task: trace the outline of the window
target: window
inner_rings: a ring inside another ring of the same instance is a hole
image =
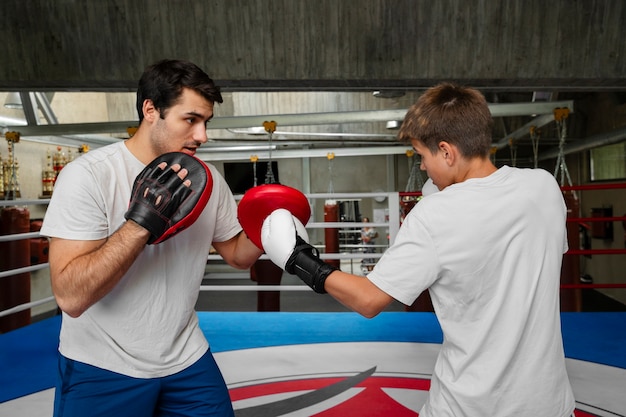
[[[626,179],[626,142],[622,142],[593,149],[590,152],[590,166],[591,180],[594,181],[621,179]]]

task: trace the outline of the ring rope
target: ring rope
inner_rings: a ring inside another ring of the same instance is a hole
[[[579,223],[592,222],[605,222],[622,221],[626,220],[626,216],[614,216],[610,217],[600,217],[578,218],[574,218],[574,217],[565,219],[568,222],[575,222]]]
[[[598,190],[617,189],[626,188],[626,183],[605,183],[603,184],[591,184],[579,185],[561,186],[561,191],[587,190]]]
[[[313,291],[308,285],[239,285],[235,286],[229,285],[204,285],[199,287],[201,291],[262,291]]]
[[[0,273],[0,278],[2,278],[28,272],[35,271],[43,269],[48,268],[49,264],[47,263],[43,263],[41,264],[33,265],[25,267],[22,267],[10,270],[2,271]]]
[[[202,285],[199,290],[206,291],[311,291],[309,287],[304,285],[287,286],[287,285],[270,286],[252,285],[248,286],[216,285]],[[626,188],[626,183],[606,183],[602,184],[570,185],[561,187],[562,191],[585,190],[598,190],[621,189]],[[622,283],[606,284],[586,284],[561,284],[560,289],[621,289],[626,288],[626,284]],[[16,306],[4,311],[0,311],[0,317],[2,317],[40,305],[55,301],[51,296],[43,299]],[[566,255],[619,254],[626,254],[626,249],[593,249],[585,250],[573,249],[568,251]],[[6,201],[0,200],[0,207],[18,205],[34,205],[47,204],[51,199],[19,199]],[[38,270],[48,268],[49,264],[44,263],[0,272],[0,278]],[[309,223],[306,228],[353,227],[359,227],[361,223],[351,223],[341,222],[331,223],[321,222],[319,223]],[[0,242],[42,237],[38,232],[31,232],[0,236]],[[364,258],[364,253],[321,254],[323,259],[342,259],[351,260]],[[626,220],[626,216],[588,218],[567,218],[568,222],[618,221]],[[362,193],[361,197],[374,197],[382,195],[395,198],[399,196],[420,196],[422,192],[400,192],[398,193]],[[217,273],[208,273],[205,279],[225,279],[248,278],[240,273],[241,277],[226,277],[227,273],[223,274]],[[328,198],[329,194],[324,193],[308,194],[308,198]],[[353,197],[352,193],[337,194],[331,193],[332,198]],[[208,260],[224,260],[218,255],[208,255]],[[382,258],[382,253],[366,254],[370,258]],[[389,223],[381,223],[376,226],[389,226]],[[262,255],[260,259],[269,259],[268,255]]]
[[[9,315],[20,312],[39,305],[45,304],[49,302],[55,301],[55,296],[51,296],[44,299],[18,305],[3,311],[0,311],[0,317],[8,316]]]
[[[41,237],[40,233],[38,232],[26,232],[28,233],[23,233],[4,235],[0,236],[0,242],[5,242],[19,240],[23,240],[33,238],[37,238]]]
[[[604,289],[626,289],[626,283],[608,283],[606,284],[561,284],[560,287],[562,289],[597,289],[595,288]]]
[[[305,285],[243,285],[239,286],[227,285],[200,285],[200,291],[287,291],[312,291],[311,288]],[[15,306],[11,308],[0,312],[0,317],[6,316],[26,310],[33,307],[55,301],[54,295],[43,299]],[[626,289],[626,284],[614,283],[616,284],[561,284],[560,289],[622,289]]]
[[[611,255],[626,254],[626,249],[570,249],[564,254],[569,255]]]

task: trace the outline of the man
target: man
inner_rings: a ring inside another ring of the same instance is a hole
[[[140,79],[137,94],[137,107],[140,123],[137,131],[130,139],[95,150],[67,165],[59,175],[41,232],[50,238],[50,268],[52,288],[63,315],[60,342],[59,374],[54,407],[55,416],[233,416],[233,411],[226,386],[198,323],[194,308],[211,245],[231,267],[248,269],[262,252],[246,238],[236,218],[236,204],[228,185],[213,166],[207,166],[212,182],[209,199],[196,221],[181,232],[160,243],[147,245],[154,237],[130,212],[129,203],[136,178],[154,158],[173,152],[194,155],[198,147],[207,141],[206,126],[213,116],[214,102],[222,103],[220,92],[208,75],[194,64],[186,61],[163,60],[147,68]],[[188,187],[195,181],[184,163],[158,166],[164,173],[170,168],[180,179],[178,183]],[[140,193],[131,198],[143,199],[144,195]],[[139,206],[150,204],[141,200]]]
[[[492,118],[484,97],[476,90],[445,83],[427,90],[409,110],[400,131],[400,138],[408,140],[421,158],[421,167],[440,191],[425,196],[406,217],[394,243],[365,278],[345,273],[321,261],[313,248],[297,236],[291,214],[278,209],[265,219],[262,230],[262,244],[273,261],[301,278],[317,292],[329,294],[348,307],[367,317],[376,316],[395,298],[408,306],[425,290],[429,290],[444,336],[444,340],[433,372],[429,397],[419,413],[421,417],[464,416],[543,416],[566,417],[572,415],[575,403],[566,371],[560,326],[559,289],[562,255],[567,249],[565,204],[557,183],[547,171],[494,166],[490,159]]]

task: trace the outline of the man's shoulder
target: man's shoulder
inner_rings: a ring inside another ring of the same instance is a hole
[[[117,142],[91,151],[84,154],[79,158],[77,160],[82,158],[85,161],[92,162],[96,162],[119,156],[122,152],[123,142]]]
[[[127,156],[123,149],[123,143],[121,142],[105,146],[86,153],[77,158],[68,165],[72,164],[77,167],[81,167],[90,171],[113,170],[125,169],[133,165],[133,161],[129,161]],[[138,167],[143,168],[141,164],[137,161]]]

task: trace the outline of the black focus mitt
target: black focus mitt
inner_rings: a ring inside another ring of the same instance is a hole
[[[181,152],[173,152],[164,154],[158,157],[145,167],[143,171],[136,177],[132,192],[128,210],[125,214],[126,220],[132,220],[148,230],[151,235],[147,244],[159,244],[185,229],[196,221],[204,209],[211,195],[213,184],[212,176],[207,165],[195,157]],[[173,164],[178,164],[189,172],[182,180],[177,173],[171,169]],[[164,161],[168,165],[163,169],[159,167]],[[188,180],[192,183],[188,187],[184,182]]]

